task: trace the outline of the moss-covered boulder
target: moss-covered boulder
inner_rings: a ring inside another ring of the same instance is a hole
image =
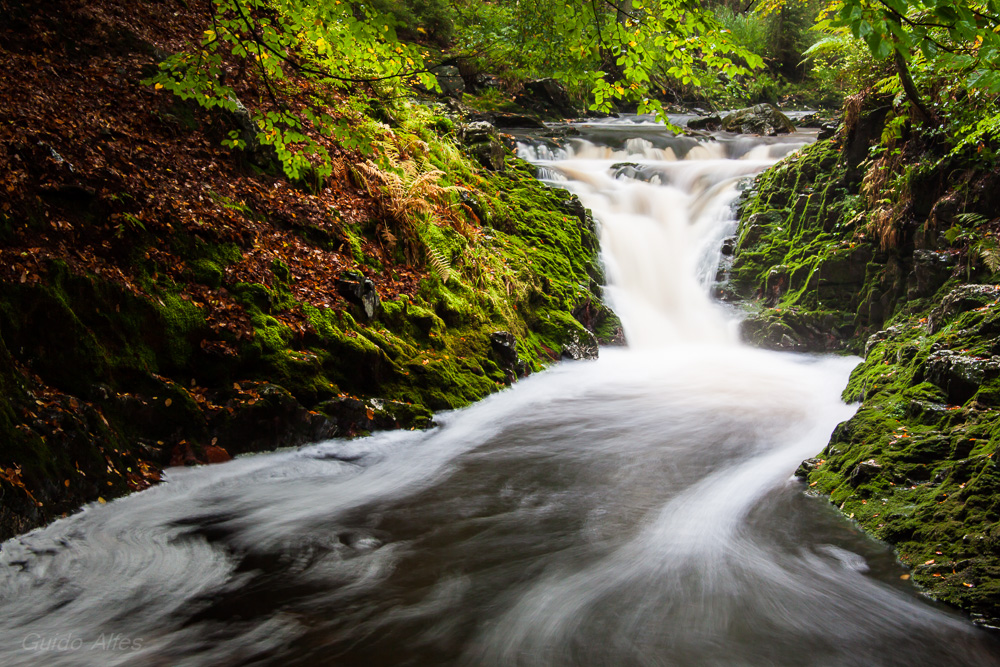
[[[721,120],[721,126],[723,130],[730,132],[768,136],[775,136],[779,134],[787,134],[795,131],[794,123],[774,106],[770,104],[758,104],[753,106],[738,110],[726,116]]]

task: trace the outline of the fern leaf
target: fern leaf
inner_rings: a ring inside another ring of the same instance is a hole
[[[451,268],[450,263],[446,257],[436,248],[428,244],[426,247],[428,261],[434,274],[445,284],[451,277]]]

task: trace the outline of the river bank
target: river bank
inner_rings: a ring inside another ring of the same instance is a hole
[[[0,58],[9,74],[0,85],[3,207],[0,213],[0,469],[0,539],[25,531],[96,500],[101,502],[155,484],[165,466],[224,461],[234,455],[382,429],[427,427],[432,412],[466,405],[561,357],[595,357],[598,340],[616,340],[616,319],[602,303],[596,230],[590,215],[571,195],[538,184],[532,167],[512,157],[493,131],[470,132],[441,105],[404,104],[376,122],[373,111],[353,117],[358,135],[372,142],[369,151],[333,148],[335,174],[321,180],[288,179],[262,150],[230,150],[219,144],[228,131],[241,129],[239,116],[202,109],[142,83],[159,60],[203,29],[199,9],[143,3],[135,9],[113,1],[90,8],[66,1],[42,11],[17,3],[0,35]]]
[[[996,384],[1000,375],[997,353],[998,280],[983,242],[994,232],[998,173],[956,157],[943,156],[916,134],[905,133],[872,159],[873,148],[885,143],[886,110],[877,99],[858,99],[837,136],[804,149],[759,177],[740,203],[741,226],[721,294],[725,299],[748,299],[754,310],[742,326],[745,339],[764,348],[815,352],[848,351],[864,356],[842,397],[860,404],[857,414],[836,429],[828,446],[798,469],[809,493],[822,494],[870,534],[893,545],[915,580],[930,596],[968,611],[976,622],[993,628],[1000,624],[1000,472],[996,463],[1000,424]]]

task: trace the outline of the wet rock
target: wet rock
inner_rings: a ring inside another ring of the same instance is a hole
[[[589,211],[584,205],[577,195],[573,195],[566,199],[561,201],[560,205],[563,210],[577,218],[583,223],[587,224],[589,219],[592,224]]]
[[[821,141],[824,140],[829,139],[835,136],[841,125],[840,121],[828,121],[830,122],[825,122],[819,125],[819,131],[817,135],[817,140]]]
[[[610,169],[614,178],[628,178],[638,180],[648,180],[643,177],[642,170],[642,166],[637,163],[631,162],[619,162],[611,165]]]
[[[461,126],[459,130],[459,137],[462,142],[466,144],[473,144],[497,138],[497,132],[496,128],[492,123],[485,121],[475,121]]]
[[[689,129],[697,130],[716,131],[722,129],[722,125],[723,121],[722,117],[717,114],[710,115],[689,119],[686,125]]]
[[[794,132],[795,128],[793,123],[773,105],[767,104],[759,104],[754,106],[738,110],[724,118],[722,122],[722,129],[731,132],[746,134],[754,134],[768,136],[774,136]]]
[[[950,403],[957,405],[963,404],[973,396],[985,380],[991,380],[1000,377],[1000,356],[986,357],[979,357],[957,353],[952,350],[941,350],[931,354],[926,363],[923,374],[926,380],[945,390]]]
[[[937,252],[929,250],[915,250],[913,254],[913,270],[908,278],[907,299],[915,299],[933,295],[952,275],[958,263],[958,254],[948,252]]]
[[[241,389],[252,391],[253,399],[243,395],[226,403],[229,410],[221,411],[210,419],[208,431],[212,439],[210,444],[224,447],[229,454],[274,450],[280,447],[295,446],[332,437],[336,434],[335,424],[323,415],[306,409],[284,388],[277,385],[265,384],[245,385]]]
[[[864,349],[864,353],[865,357],[881,342],[892,339],[905,331],[904,325],[896,325],[883,330],[881,330],[868,337]]]
[[[492,333],[490,337],[491,351],[500,368],[505,371],[508,383],[514,382],[519,377],[523,377],[526,373],[527,368],[525,362],[521,360],[518,354],[516,337],[506,331],[498,331]]]
[[[380,298],[373,281],[355,272],[345,272],[336,282],[338,293],[351,303],[360,306],[364,319],[371,320],[375,318],[380,308]]]
[[[569,342],[564,345],[560,353],[560,358],[572,360],[597,359],[599,354],[599,347],[596,338],[589,332],[574,331]]]
[[[502,112],[484,112],[480,113],[471,113],[466,116],[472,122],[483,121],[491,123],[495,127],[501,129],[535,129],[544,130],[548,128],[541,119],[534,115]]]
[[[542,133],[543,137],[554,139],[564,139],[570,137],[582,136],[581,130],[571,125],[565,124],[563,125],[551,126],[547,126],[546,132]]]
[[[764,292],[766,304],[772,307],[777,304],[782,294],[789,288],[790,267],[786,265],[778,265],[771,268],[765,278],[764,287]]]
[[[459,131],[460,139],[467,148],[469,153],[479,161],[483,166],[492,171],[499,172],[504,170],[507,150],[499,138],[495,126],[485,121],[475,121],[462,126]]]
[[[803,351],[818,352],[843,350],[854,330],[853,319],[842,313],[831,311],[805,311],[794,309],[767,308],[748,317],[740,323],[741,337],[750,344],[766,349],[789,351]]]
[[[880,139],[888,116],[892,109],[889,105],[861,112],[852,126],[848,126],[845,139],[843,154],[846,160],[847,172],[846,176],[849,182],[858,182],[864,175],[864,169],[861,165],[869,159],[869,148]]]
[[[957,287],[941,300],[940,304],[932,310],[928,317],[927,328],[930,333],[937,333],[953,318],[962,313],[991,304],[1000,299],[1000,286],[992,285],[968,284]]]
[[[823,462],[823,460],[818,458],[810,458],[802,461],[794,473],[795,477],[803,479],[807,478],[809,474],[818,468]]]
[[[316,406],[316,411],[322,414],[328,419],[334,435],[328,437],[351,437],[380,429],[417,428],[428,428],[433,424],[432,413],[423,406],[402,402],[374,398],[366,399],[343,396],[323,402]]]
[[[882,470],[882,465],[873,459],[869,459],[858,464],[852,471],[849,478],[849,482],[852,486],[856,487],[876,477]]]
[[[725,257],[729,257],[733,255],[736,247],[737,237],[733,236],[734,237],[728,237],[723,240],[721,247],[721,254]]]
[[[252,164],[262,168],[266,168],[279,162],[278,156],[274,147],[268,144],[262,144],[259,139],[260,128],[247,109],[240,100],[234,97],[230,97],[230,101],[235,103],[235,108],[230,112],[230,116],[239,130],[239,137],[243,142],[245,146],[243,153]]]
[[[472,82],[474,91],[478,91],[500,89],[503,87],[503,80],[494,75],[485,73],[478,73],[474,75]]]
[[[767,231],[767,227],[771,224],[772,218],[766,214],[756,213],[749,216],[743,226],[743,230],[739,238],[738,249],[748,249],[759,243],[762,238]]]
[[[860,288],[864,281],[868,263],[871,261],[872,255],[871,249],[860,245],[847,253],[841,253],[830,256],[819,265],[819,285],[839,287],[856,285]]]

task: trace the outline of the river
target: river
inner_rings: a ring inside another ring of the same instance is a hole
[[[393,432],[238,459],[225,464],[169,471],[167,484],[82,512],[7,543],[0,554],[0,663],[7,665],[620,665],[695,666],[1000,665],[998,642],[959,615],[918,596],[888,548],[866,538],[823,499],[807,497],[792,473],[800,461],[821,451],[834,427],[855,411],[839,399],[856,358],[795,355],[750,349],[736,339],[736,316],[709,297],[722,239],[736,230],[731,207],[741,182],[810,139],[802,134],[778,140],[673,138],[661,127],[636,119],[579,126],[582,135],[559,147],[534,141],[519,148],[545,178],[578,194],[600,222],[610,301],[621,316],[629,347],[603,350],[598,361],[561,363],[465,410],[439,415],[439,426],[426,432]]]

